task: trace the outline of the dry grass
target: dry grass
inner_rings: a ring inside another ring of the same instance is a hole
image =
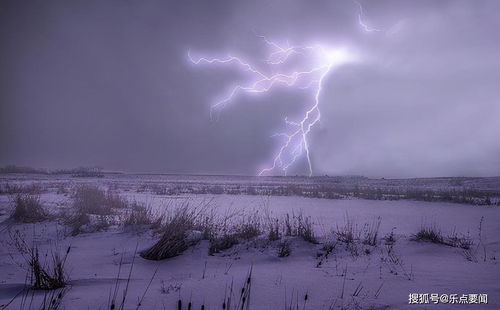
[[[240,290],[233,290],[233,282],[231,282],[231,285],[225,289],[224,298],[221,304],[218,306],[211,307],[203,302],[201,305],[195,306],[191,300],[192,296],[190,298],[188,302],[184,301],[180,296],[177,302],[176,309],[179,310],[188,309],[186,310],[197,309],[211,309],[234,310],[247,310],[251,309],[250,305],[251,301],[251,291],[253,279],[252,278],[252,266],[250,269]]]
[[[14,199],[14,209],[11,218],[19,222],[27,223],[31,223],[43,221],[49,218],[48,213],[44,209],[40,201],[39,196],[28,194],[17,194]]]
[[[5,183],[1,185],[0,186],[0,194],[10,194],[8,195],[22,194],[39,195],[47,190],[47,189],[40,184],[38,183],[34,183],[23,185],[13,184],[9,183]]]
[[[433,243],[438,244],[459,248],[466,250],[470,249],[473,244],[472,238],[467,235],[460,235],[454,232],[449,236],[444,236],[439,229],[435,225],[431,226],[424,226],[424,224],[416,234],[412,236],[411,240],[416,241],[425,241]]]
[[[33,289],[40,290],[52,290],[61,288],[66,286],[67,282],[67,278],[65,270],[65,263],[72,247],[68,247],[62,256],[58,251],[52,249],[41,258],[38,246],[34,243],[29,246],[24,238],[18,231],[14,235],[10,235],[12,243],[16,248],[23,258],[27,265],[29,270],[29,278]]]
[[[397,254],[393,244],[385,245],[385,250],[383,250],[383,255],[381,258],[381,263],[386,266],[390,273],[394,275],[402,274],[407,280],[413,280],[414,278],[412,267],[410,265],[410,270],[407,269],[401,256],[401,255]]]
[[[412,240],[417,241],[426,241],[438,244],[446,244],[444,237],[442,235],[441,231],[436,228],[436,226],[422,226],[420,230],[412,237]]]
[[[51,264],[43,265],[40,260],[39,255],[39,251],[37,247],[36,247],[30,251],[29,264],[32,270],[33,284],[34,289],[38,289],[49,290],[60,288],[66,286],[67,280],[65,273],[64,266],[68,255],[70,251],[70,247],[68,247],[66,253],[62,258],[57,252],[50,255],[52,258]]]
[[[291,217],[287,212],[284,218],[284,236],[294,236],[299,237],[308,242],[315,244],[319,243],[318,242],[313,229],[313,224],[310,217],[305,217],[301,212],[296,216],[293,212]]]
[[[72,228],[72,235],[76,235],[82,232],[88,232],[104,230],[115,222],[114,216],[118,210],[128,208],[128,202],[120,196],[109,191],[106,192],[94,186],[84,185],[77,188],[73,196],[72,214],[63,215],[64,222]]]
[[[213,236],[213,237],[209,239],[210,243],[209,251],[209,255],[212,255],[229,249],[236,245],[240,242],[238,238],[237,234],[233,234],[228,233],[218,236]]]
[[[219,219],[219,223],[212,226],[211,232],[209,238],[210,243],[209,252],[209,256],[231,248],[236,245],[242,242],[254,239],[263,233],[261,219],[257,211],[256,213],[237,218],[235,222],[229,220],[233,216],[228,216],[222,219]]]
[[[167,217],[166,222],[162,228],[163,234],[158,242],[148,249],[140,253],[141,257],[151,260],[161,260],[177,256],[181,254],[190,246],[198,242],[195,238],[191,240],[190,233],[196,226],[199,215],[196,209],[192,209],[187,205],[175,210],[171,216]]]
[[[160,229],[164,220],[165,215],[155,213],[152,208],[147,206],[136,203],[131,204],[131,210],[127,212],[123,221],[122,225],[124,229],[137,230],[145,228]]]
[[[281,237],[280,228],[280,224],[278,219],[272,219],[268,225],[268,239],[271,241],[275,241],[280,239]]]
[[[355,222],[347,215],[345,217],[345,222],[343,226],[337,226],[335,231],[334,234],[335,234],[338,241],[343,243],[350,244],[354,243],[360,239],[361,235],[357,228],[357,226]]]
[[[291,252],[291,245],[289,241],[290,240],[284,239],[286,240],[282,240],[278,245],[278,249],[277,253],[278,257],[286,257],[290,256]]]
[[[378,243],[378,239],[379,231],[381,223],[381,217],[378,217],[377,220],[369,224],[368,223],[364,225],[363,234],[363,238],[362,242],[367,245],[376,246]]]
[[[361,228],[347,213],[344,218],[344,222],[341,226],[337,225],[333,232],[333,241],[329,241],[335,245],[339,243],[345,245],[345,249],[354,257],[360,256],[361,254],[370,255],[379,244],[380,239],[379,236],[379,231],[381,223],[381,218],[379,217],[375,220],[369,223],[365,223]]]
[[[263,233],[261,217],[258,212],[247,214],[229,213],[224,216],[217,216],[213,209],[209,208],[209,203],[202,202],[198,207],[191,207],[187,204],[176,209],[172,210],[161,217],[162,221],[161,227],[157,231],[163,234],[158,242],[148,249],[142,252],[141,256],[146,259],[157,260],[165,259],[179,255],[184,252],[187,248],[195,244],[201,240],[208,240],[210,244],[209,249],[209,255],[222,252],[240,243],[254,239]],[[141,215],[133,218],[138,220],[142,218],[146,222],[151,222],[147,215]]]
[[[106,192],[94,186],[84,185],[77,188],[73,198],[74,199],[73,208],[80,213],[87,214],[108,215],[113,214],[113,211],[117,209],[123,209],[128,207],[128,203],[118,195],[114,194],[110,191]]]
[[[465,235],[461,236],[454,232],[451,236],[448,236],[445,242],[446,244],[450,246],[467,250],[471,249],[471,248],[474,243],[472,239],[469,235]]]
[[[20,299],[19,306],[19,310],[30,310],[34,309],[39,310],[57,310],[62,308],[62,302],[64,297],[68,291],[68,288],[64,288],[52,290],[46,290],[43,295],[43,299],[39,300],[35,300],[35,295],[33,291],[26,285],[22,290],[11,299],[8,303],[4,305],[0,305],[0,309],[11,309],[7,307],[9,306],[18,298]]]

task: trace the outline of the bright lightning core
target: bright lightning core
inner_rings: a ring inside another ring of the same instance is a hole
[[[189,60],[194,64],[232,65],[237,66],[242,70],[248,72],[249,78],[246,83],[235,86],[219,100],[211,105],[211,118],[218,117],[219,113],[226,105],[235,100],[240,96],[247,94],[264,94],[276,87],[288,87],[298,89],[303,89],[310,92],[311,101],[306,103],[306,112],[297,120],[291,120],[285,118],[286,129],[282,132],[272,135],[280,140],[277,151],[268,167],[259,171],[258,175],[265,175],[276,174],[277,170],[282,174],[286,175],[289,168],[301,160],[306,160],[310,176],[313,172],[309,142],[309,136],[312,129],[321,119],[320,104],[320,98],[325,78],[334,69],[342,65],[355,60],[354,55],[344,48],[331,48],[321,45],[281,45],[266,38],[261,37],[269,48],[269,53],[263,64],[267,70],[258,69],[254,64],[236,56],[229,56],[222,58],[212,58],[204,57],[194,59],[188,51]]]

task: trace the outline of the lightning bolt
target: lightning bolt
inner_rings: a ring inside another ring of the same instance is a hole
[[[214,58],[202,57],[195,59],[188,50],[188,58],[194,64],[231,64],[239,67],[250,74],[250,82],[244,85],[236,85],[220,100],[211,105],[211,118],[240,94],[249,93],[266,93],[279,86],[294,87],[298,89],[311,90],[312,103],[299,121],[291,121],[285,118],[285,124],[289,130],[274,135],[282,140],[281,144],[273,159],[270,167],[262,169],[258,174],[262,175],[269,174],[278,169],[286,175],[289,168],[304,154],[310,176],[313,172],[308,138],[312,128],[320,121],[321,114],[319,108],[320,96],[325,78],[332,69],[349,61],[353,58],[345,48],[331,49],[321,45],[289,45],[283,46],[262,36],[258,36],[272,49],[264,63],[273,67],[286,65],[290,58],[295,55],[303,58],[302,66],[291,70],[286,68],[276,74],[268,74],[264,71],[260,70],[242,58],[230,55],[223,58]]]
[[[357,5],[359,9],[358,14],[358,23],[363,30],[367,32],[379,32],[382,30],[368,26],[364,20],[364,11],[362,6],[361,3],[355,0],[352,1],[356,4],[358,4]]]
[[[248,73],[249,78],[246,83],[236,85],[220,99],[211,105],[210,112],[211,119],[218,119],[221,111],[226,105],[235,100],[238,96],[246,94],[260,94],[267,93],[277,87],[288,87],[310,92],[311,101],[307,104],[308,108],[297,121],[292,121],[285,117],[284,122],[286,130],[271,136],[280,139],[280,144],[269,166],[259,171],[258,175],[270,175],[279,170],[283,175],[287,175],[288,170],[302,158],[304,158],[310,177],[313,173],[309,137],[312,129],[321,120],[320,101],[325,79],[334,69],[349,62],[354,61],[358,58],[344,47],[331,48],[324,45],[291,45],[287,42],[285,46],[263,36],[258,35],[269,48],[269,52],[263,63],[268,70],[262,70],[242,57],[231,55],[222,58],[200,57],[194,58],[189,50],[187,54],[190,63],[197,65],[205,64],[218,65],[228,65],[235,66]],[[368,32],[381,31],[377,29],[369,27],[363,22],[363,9],[360,3],[355,1],[359,7],[358,21],[361,28]]]

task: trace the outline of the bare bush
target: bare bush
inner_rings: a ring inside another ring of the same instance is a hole
[[[28,194],[17,194],[14,200],[14,208],[13,212],[11,216],[15,221],[26,223],[30,223],[43,221],[49,218],[48,213],[44,209],[40,201],[39,196],[32,195]]]

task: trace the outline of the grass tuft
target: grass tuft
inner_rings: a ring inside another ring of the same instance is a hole
[[[90,232],[103,230],[111,225],[113,216],[118,209],[124,209],[128,207],[127,201],[118,195],[111,192],[110,191],[106,192],[95,186],[83,185],[77,188],[73,196],[72,214],[63,216],[65,223],[72,228],[72,235],[76,235],[82,232]]]
[[[192,232],[195,227],[196,221],[198,217],[198,214],[195,209],[191,209],[186,205],[176,210],[171,216],[167,218],[166,223],[162,228],[163,234],[158,242],[148,249],[140,253],[141,257],[150,260],[161,260],[177,256],[183,253],[189,246],[193,245],[200,240],[196,238],[190,238],[190,232]]]
[[[434,226],[425,226],[427,227],[423,227],[413,236],[412,240],[417,241],[427,241],[438,244],[446,244],[444,238],[439,230]]]
[[[31,223],[43,221],[49,218],[48,213],[44,209],[41,203],[40,204],[39,196],[27,194],[17,194],[14,200],[14,209],[11,218],[19,222],[27,223]]]
[[[38,247],[35,243],[28,245],[23,236],[17,231],[14,235],[10,235],[12,242],[27,264],[29,268],[29,279],[34,290],[52,290],[65,287],[67,283],[67,278],[65,270],[65,264],[71,249],[69,245],[62,256],[59,251],[53,250],[42,256],[44,259],[41,258]]]

